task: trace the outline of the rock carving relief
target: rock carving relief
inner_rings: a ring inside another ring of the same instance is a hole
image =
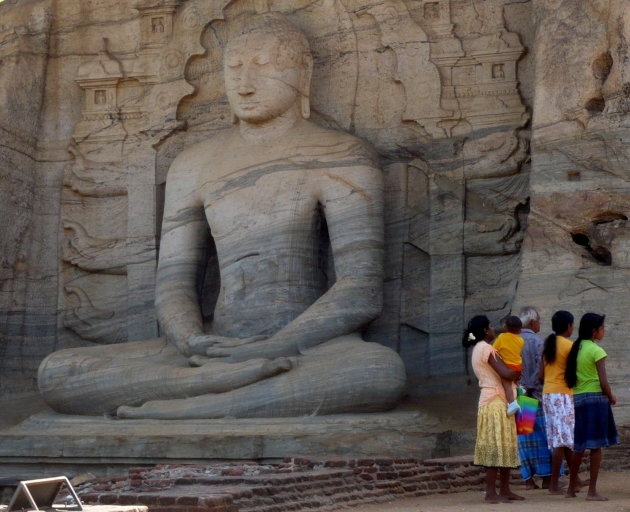
[[[64,184],[77,194],[84,196],[101,197],[108,197],[123,196],[127,194],[127,175],[117,167],[113,169],[109,168],[104,164],[85,157],[75,146],[68,149],[75,159],[66,170]]]
[[[431,50],[427,35],[417,23],[411,18],[403,1],[399,0],[370,7],[365,11],[372,15],[378,23],[381,34],[381,43],[386,47],[391,48],[396,57],[396,67],[393,79],[402,85],[405,91],[405,103],[402,121],[415,121],[422,125],[432,136],[440,136],[444,133],[436,126],[440,120],[450,117],[452,113],[441,108],[441,81],[437,68],[430,62]]]
[[[78,143],[88,138],[104,141],[120,138],[122,130],[119,124],[116,91],[118,83],[123,77],[120,63],[110,57],[105,49],[100,52],[98,58],[81,66],[78,71],[76,80],[83,92],[83,104],[81,120],[75,130],[74,136]]]
[[[65,172],[63,201],[62,282],[64,307],[62,325],[82,339],[98,343],[124,341],[129,339],[158,335],[153,312],[144,310],[153,302],[153,284],[158,241],[155,199],[157,192],[154,145],[173,129],[176,104],[164,90],[161,84],[182,76],[185,59],[180,49],[167,46],[172,43],[175,25],[175,12],[181,0],[140,0],[136,7],[139,12],[139,53],[120,55],[111,53],[108,40],[104,40],[102,49],[96,58],[87,58],[79,68],[75,79],[83,94],[82,114],[73,134],[75,143],[69,149],[74,159]]]
[[[177,7],[180,3],[180,0],[140,0],[135,8],[140,12],[141,16],[140,27],[142,36],[141,45],[142,49],[158,48],[165,44],[171,38],[173,31],[173,23],[174,13]]]
[[[76,222],[65,220],[63,229],[67,232],[63,255],[63,260],[84,270],[112,274],[122,275],[126,274],[126,265],[149,262],[155,257],[151,239],[136,239],[132,238],[122,239],[105,239],[90,236],[82,225]]]
[[[74,306],[69,308],[65,327],[85,339],[107,340],[107,314],[115,314],[110,336],[120,339],[126,312],[119,312],[112,297],[126,297],[129,305],[150,303],[153,297],[150,284],[158,241],[165,170],[180,150],[230,126],[231,115],[224,92],[222,55],[229,22],[243,12],[283,11],[306,35],[313,50],[314,64],[311,97],[311,117],[317,124],[347,130],[373,143],[388,162],[386,184],[392,191],[386,219],[392,262],[386,290],[386,310],[400,315],[396,324],[373,329],[373,339],[386,343],[403,335],[399,349],[424,354],[414,343],[429,344],[435,324],[455,325],[462,310],[454,301],[467,293],[464,280],[453,280],[454,268],[474,269],[478,256],[511,257],[519,252],[527,206],[527,137],[520,131],[528,119],[518,91],[516,62],[524,51],[517,35],[506,30],[501,9],[481,9],[478,26],[465,34],[456,27],[462,12],[473,4],[443,0],[398,0],[369,4],[360,0],[290,0],[209,2],[200,0],[142,1],[137,4],[140,39],[135,55],[115,55],[105,46],[97,57],[86,59],[76,78],[85,98],[82,119],[75,132],[75,159],[66,172],[63,259],[64,287],[79,281],[83,295],[62,293]],[[106,233],[100,214],[108,205],[119,213]],[[455,289],[452,302],[440,304],[441,289]],[[97,284],[109,280],[116,291],[101,295]],[[417,370],[427,377],[434,362]],[[80,319],[90,318],[90,333]]]
[[[479,23],[469,34],[457,32],[453,18],[460,16],[463,9],[473,9],[469,2],[399,0],[368,5],[358,0],[329,1],[316,4],[278,0],[255,5],[239,1],[230,2],[222,14],[226,21],[244,10],[267,9],[284,11],[309,37],[315,58],[311,100],[313,118],[320,124],[343,127],[372,142],[387,159],[394,162],[390,168],[405,167],[407,171],[386,171],[386,187],[402,187],[400,196],[392,193],[387,212],[388,245],[395,247],[388,256],[392,266],[386,291],[386,310],[400,318],[397,327],[383,321],[373,330],[373,339],[386,343],[404,331],[422,332],[430,338],[433,324],[453,324],[458,313],[454,306],[444,305],[445,317],[440,317],[439,286],[454,286],[464,302],[466,283],[452,281],[453,269],[440,264],[435,258],[447,261],[451,254],[464,273],[467,265],[463,251],[469,252],[471,272],[477,264],[474,255],[491,254],[512,264],[520,248],[528,206],[527,162],[529,150],[526,134],[520,131],[529,118],[518,91],[517,61],[524,51],[517,34],[506,30],[501,7],[480,8]],[[177,114],[200,132],[228,127],[229,113],[221,88],[222,74],[221,50],[225,42],[225,22],[218,17],[206,26],[201,39],[205,51],[187,60],[186,77],[196,91],[181,102]],[[432,292],[426,283],[413,285],[403,269],[413,269],[414,275],[430,276],[439,285]],[[441,215],[440,200],[450,196],[450,204],[461,216]],[[194,8],[201,12],[201,3],[187,3],[182,12],[188,21]],[[505,272],[506,282],[503,291],[511,289],[516,274]],[[334,29],[322,21],[331,16],[343,21]],[[204,137],[190,132],[184,139],[191,143]],[[392,183],[401,173],[415,178]],[[419,156],[411,171],[406,163]],[[401,324],[414,325],[401,331]],[[344,31],[339,39],[334,30]],[[418,317],[413,311],[427,311]],[[406,304],[401,313],[400,299]],[[430,300],[438,305],[429,309]]]
[[[466,58],[461,60],[455,68],[464,68],[453,74],[456,79],[454,93],[459,103],[462,114],[475,129],[488,126],[523,124],[528,119],[517,88],[516,63],[523,51],[517,34],[510,33],[502,29],[492,34],[465,41]]]
[[[469,139],[465,140],[462,151],[462,155],[466,163],[464,169],[466,179],[488,178],[510,176],[519,173],[522,163],[529,158],[529,146],[526,140],[517,129],[497,132],[478,139]]]
[[[77,335],[82,339],[98,344],[123,342],[127,340],[127,319],[125,314],[117,313],[113,311],[100,309],[94,305],[92,300],[87,292],[79,286],[65,285],[64,290],[64,298],[68,308],[64,311],[63,320],[63,326]]]
[[[467,186],[466,208],[467,212],[464,230],[464,252],[468,255],[480,254],[485,255],[515,254],[519,252],[523,240],[526,215],[528,210],[528,176],[524,174],[516,174],[509,178],[502,178],[471,180]]]

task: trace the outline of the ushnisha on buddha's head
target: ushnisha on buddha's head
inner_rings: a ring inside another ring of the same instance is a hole
[[[235,123],[239,120],[251,124],[264,124],[276,118],[284,116],[307,119],[310,115],[309,96],[313,61],[308,42],[304,34],[280,13],[267,13],[248,17],[239,25],[247,28],[241,31],[236,30],[227,44],[224,59],[225,87]]]

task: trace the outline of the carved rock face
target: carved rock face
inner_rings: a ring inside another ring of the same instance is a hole
[[[236,118],[254,124],[266,122],[282,115],[294,105],[300,96],[300,84],[302,80],[302,70],[288,55],[284,55],[283,48],[285,44],[272,34],[250,33],[239,37],[228,45],[225,61],[225,81],[227,96]]]

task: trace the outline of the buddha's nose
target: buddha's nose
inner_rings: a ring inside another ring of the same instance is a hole
[[[256,91],[255,85],[257,78],[257,73],[256,66],[250,62],[246,62],[242,67],[240,75],[240,79],[238,89],[238,94],[242,96],[249,96],[253,95]]]
[[[238,94],[241,96],[249,96],[254,94],[255,90],[255,89],[252,85],[245,83],[246,84],[241,84],[237,89]]]

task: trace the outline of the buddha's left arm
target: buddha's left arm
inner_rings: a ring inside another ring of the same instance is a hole
[[[321,178],[320,200],[327,223],[335,270],[335,284],[303,313],[274,336],[288,341],[300,351],[336,337],[358,331],[381,313],[383,300],[383,174],[378,168],[361,165],[329,170]]]
[[[349,152],[357,151],[360,155],[344,162],[344,165],[325,169],[313,169],[313,176],[317,184],[319,201],[326,219],[333,256],[336,279],[334,285],[298,317],[268,339],[226,351],[217,348],[209,349],[209,355],[235,361],[258,357],[269,358],[294,355],[336,337],[356,332],[378,316],[382,310],[383,276],[383,172],[374,165],[369,165],[371,156],[359,145],[349,146]]]

